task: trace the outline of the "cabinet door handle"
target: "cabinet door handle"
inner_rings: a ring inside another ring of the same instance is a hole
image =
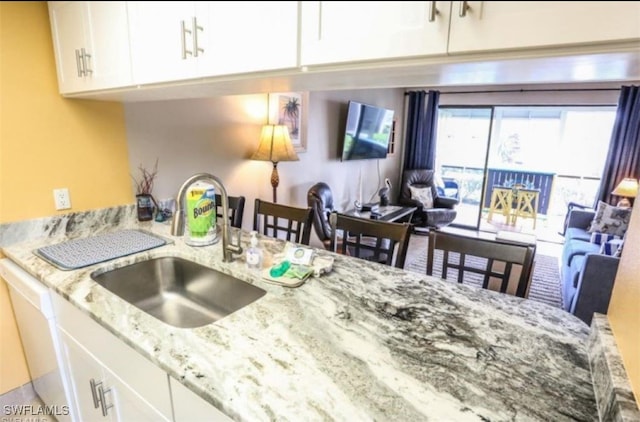
[[[468,4],[468,2],[466,1],[460,1],[459,17],[463,18],[466,16],[467,12],[467,10],[470,10],[471,8]]]
[[[186,49],[186,35],[187,33],[191,34],[193,32],[186,28],[184,20],[182,20],[181,23],[181,30],[182,52],[182,58],[183,60],[187,59],[187,55],[193,55],[192,51]]]
[[[83,75],[83,70],[81,66],[80,51],[77,49],[75,49],[75,53],[76,59],[77,69],[78,77],[82,77]]]
[[[83,47],[81,50],[81,54],[84,71],[84,76],[89,76],[92,72],[91,68],[88,65],[89,60],[86,58],[91,59],[92,56],[89,53],[88,55]]]
[[[322,40],[322,24],[323,18],[322,20],[323,14],[323,2],[319,0],[318,9],[318,27],[317,40]]]
[[[94,408],[98,408],[99,404],[99,399],[96,390],[96,385],[101,384],[101,383],[96,384],[95,380],[93,379],[94,378],[90,379],[90,386],[94,407]]]
[[[110,388],[106,390],[103,389],[102,385],[98,385],[100,386],[97,386],[97,390],[101,407],[102,414],[103,416],[107,416],[108,414],[108,410],[113,407],[113,403],[107,405],[106,402],[106,396],[105,398],[106,393],[108,393],[112,391],[112,389]]]
[[[430,1],[429,4],[430,4],[429,9],[429,17],[428,21],[430,22],[434,22],[436,18],[436,15],[440,13],[439,12],[436,6],[436,1]]]
[[[203,27],[197,25],[197,17],[193,17],[192,21],[193,45],[193,53],[194,57],[198,57],[200,53],[204,53],[204,49],[199,47],[198,44],[198,31],[203,31]]]

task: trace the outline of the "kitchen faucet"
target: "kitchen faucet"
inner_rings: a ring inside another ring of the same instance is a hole
[[[228,217],[228,210],[229,204],[227,192],[221,180],[215,176],[207,173],[198,173],[188,178],[179,189],[176,201],[176,211],[173,217],[171,230],[171,234],[175,236],[182,236],[184,233],[184,212],[183,205],[187,188],[197,181],[207,181],[212,183],[220,192],[222,204],[222,220],[223,218],[222,231],[223,262],[231,262],[233,259],[233,253],[238,254],[242,254],[242,248],[240,245],[240,236],[239,232],[237,244],[233,244],[231,234],[230,221]]]

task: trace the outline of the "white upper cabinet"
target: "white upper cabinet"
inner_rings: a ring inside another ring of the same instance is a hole
[[[137,84],[153,83],[258,71],[291,68],[297,66],[297,46],[298,34],[297,1],[278,2],[129,2],[131,44],[134,79]]]
[[[67,93],[96,90],[131,85],[131,70],[126,2],[70,1],[68,2],[49,2],[49,11],[57,69],[59,88],[60,93]]]
[[[203,30],[197,28],[194,34],[193,25],[204,28],[208,26],[203,14],[196,16],[196,3],[187,1],[181,2],[176,1],[156,2],[133,1],[127,3],[129,18],[132,59],[133,77],[136,84],[152,83],[192,78],[196,76],[197,69],[193,46],[197,44]]]
[[[301,6],[301,65],[325,64],[464,53],[565,46],[635,40],[640,39],[640,2],[554,2],[484,1],[378,2],[305,2]]]
[[[413,1],[393,1],[367,2],[349,1],[331,2],[303,1],[301,5],[301,65],[308,65],[405,57],[446,54],[451,5],[450,1],[417,2]]]
[[[305,77],[305,66],[357,64],[359,70],[394,64],[400,76],[414,65],[422,65],[427,71],[445,72],[444,67],[460,60],[457,56],[468,58],[475,65],[498,57],[510,59],[516,53],[552,58],[559,54],[571,56],[598,53],[624,52],[630,58],[640,45],[640,2],[401,1],[269,1],[187,1],[75,2],[49,2],[60,93],[86,97],[136,92],[139,85],[157,85],[157,92],[172,98],[180,89],[180,81],[216,86],[235,83],[235,90],[242,92],[259,89],[273,82],[294,85],[301,91],[308,80],[313,89],[319,89],[311,76]],[[335,86],[337,78],[328,66],[322,76],[329,86]],[[631,62],[625,74],[633,76],[635,64]],[[387,74],[378,76],[382,85],[386,85]],[[100,92],[112,88],[125,88],[118,92]],[[422,73],[413,77],[422,85]],[[138,92],[152,92],[152,86]]]
[[[211,27],[206,36],[207,45],[202,56],[206,63],[201,76],[241,73],[292,68],[297,67],[298,29],[298,1],[255,1],[221,2],[210,2],[209,19]]]
[[[467,1],[458,1],[453,4],[448,51],[452,53],[463,52],[473,52],[582,44],[640,39],[640,2],[627,2],[595,1],[573,2]]]

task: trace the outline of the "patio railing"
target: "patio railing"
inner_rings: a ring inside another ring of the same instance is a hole
[[[494,186],[511,186],[515,184],[522,184],[528,189],[540,189],[537,213],[546,215],[549,206],[555,173],[548,173],[488,168],[487,182],[484,197],[483,207],[488,208],[490,205],[492,191]]]
[[[460,199],[462,203],[478,205],[482,202],[482,208],[486,209],[490,208],[491,193],[494,185],[500,185],[523,184],[529,188],[540,189],[538,214],[546,215],[551,214],[560,215],[565,213],[569,202],[576,202],[587,205],[592,205],[601,179],[592,177],[584,177],[572,175],[559,175],[554,173],[525,171],[492,168],[487,170],[487,177],[486,190],[482,192],[482,184],[484,175],[483,168],[442,165],[442,177],[454,179],[460,186]]]

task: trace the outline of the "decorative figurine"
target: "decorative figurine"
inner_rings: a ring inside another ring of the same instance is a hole
[[[378,193],[378,194],[380,198],[379,204],[380,202],[380,206],[385,206],[389,205],[389,196],[391,185],[390,181],[387,177],[385,180],[385,184],[386,186],[380,189]]]

